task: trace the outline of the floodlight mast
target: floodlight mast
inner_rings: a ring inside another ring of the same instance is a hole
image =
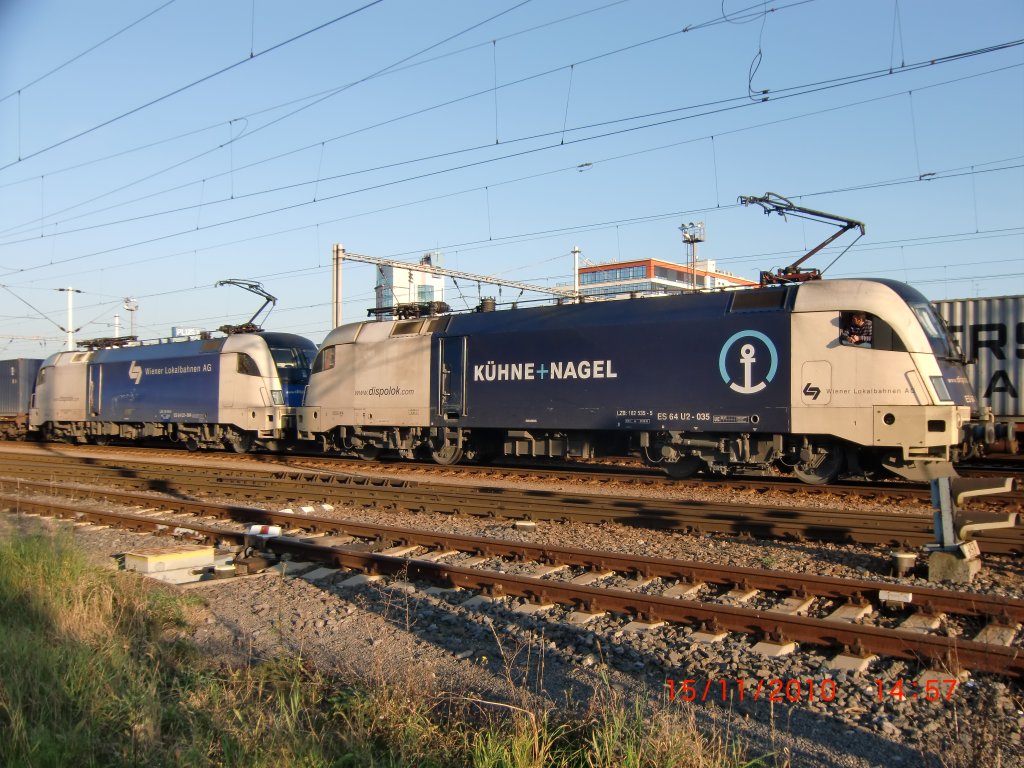
[[[767,192],[763,197],[739,196],[739,202],[743,205],[755,204],[761,206],[766,216],[776,212],[784,217],[788,214],[801,218],[821,220],[832,223],[840,227],[838,231],[805,254],[791,265],[778,269],[775,273],[763,271],[759,274],[761,286],[793,283],[821,279],[822,271],[817,269],[801,269],[800,265],[844,234],[854,229],[860,229],[858,237],[844,249],[843,253],[865,234],[866,228],[864,223],[844,217],[795,205],[789,200],[775,193]]]
[[[138,311],[139,307],[137,300],[132,297],[125,297],[122,306],[130,314],[130,333],[129,335],[134,337],[136,334],[136,320],[135,313]]]

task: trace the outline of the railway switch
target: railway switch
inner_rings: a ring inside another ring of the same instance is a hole
[[[981,569],[980,549],[977,542],[970,537],[978,531],[1012,527],[1018,524],[1018,513],[991,513],[965,512],[960,508],[967,498],[1008,492],[1013,489],[1013,480],[1009,478],[976,478],[942,477],[932,480],[932,503],[934,510],[934,527],[936,542],[929,545],[929,581],[947,580],[957,583],[970,583]]]

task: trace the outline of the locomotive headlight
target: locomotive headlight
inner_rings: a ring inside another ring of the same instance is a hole
[[[949,392],[947,385],[942,376],[932,376],[930,379],[934,389],[940,401],[952,402],[952,398]]]
[[[272,401],[274,405],[284,405],[284,398],[282,390],[271,390]]]

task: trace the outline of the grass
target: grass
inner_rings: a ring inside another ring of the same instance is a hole
[[[701,734],[687,709],[625,705],[610,688],[597,693],[587,716],[570,720],[528,705],[483,701],[464,694],[431,692],[391,676],[357,682],[328,679],[297,658],[247,662],[226,668],[222,660],[205,658],[186,637],[193,600],[141,577],[90,566],[68,535],[21,534],[0,540],[0,766],[64,766],[298,766],[540,768],[735,768],[762,763],[746,760],[739,745],[726,736]]]

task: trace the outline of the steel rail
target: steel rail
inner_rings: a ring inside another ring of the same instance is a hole
[[[706,489],[726,487],[732,490],[771,491],[803,496],[829,495],[867,499],[912,499],[930,503],[929,487],[898,480],[871,483],[853,480],[815,486],[777,476],[734,476],[673,480],[651,467],[603,468],[599,465],[536,466],[504,462],[487,465],[464,464],[442,468],[432,462],[410,460],[386,461],[371,465],[362,460],[339,456],[325,456],[300,452],[286,454],[202,454],[218,461],[253,465],[285,471],[325,472],[365,476],[369,466],[382,473],[391,470],[428,475],[443,473],[485,478],[502,477],[538,479],[568,482],[584,482],[590,485],[627,485],[673,489]],[[156,455],[180,462],[187,454],[175,449],[81,446],[65,446],[61,450],[106,453],[145,451],[149,460]],[[1007,506],[1014,509],[1024,509],[1024,494],[1017,492],[993,495],[977,501],[987,506]],[[34,447],[20,443],[0,444],[4,452]],[[970,476],[979,474],[968,467],[963,471]]]
[[[469,464],[442,467],[430,461],[402,460],[384,460],[369,464],[364,460],[296,451],[285,454],[248,454],[214,453],[202,454],[217,461],[273,467],[282,471],[336,472],[366,476],[368,469],[384,474],[393,468],[405,473],[432,475],[507,476],[517,478],[546,479],[597,484],[621,484],[673,488],[706,488],[721,487],[808,496],[838,496],[865,499],[911,499],[930,503],[931,491],[927,485],[897,479],[878,481],[842,480],[824,485],[813,485],[775,475],[736,475],[674,479],[649,466],[606,467],[600,464],[559,464],[553,461],[540,465],[521,464],[514,460],[485,465]],[[61,444],[59,450],[73,452],[62,456],[72,457],[78,452],[105,454],[145,452],[145,462],[165,458],[173,462],[188,455],[180,450],[152,447],[77,445]],[[982,502],[989,506],[1024,507],[1024,494],[1017,492],[986,497]],[[0,453],[22,452],[29,456],[36,443],[0,441]],[[985,471],[967,464],[958,468],[966,476],[980,476]]]
[[[690,584],[708,583],[768,591],[846,600],[855,603],[865,603],[867,596],[882,590],[899,593],[917,610],[929,613],[948,612],[966,616],[982,616],[1003,624],[1024,623],[1024,600],[965,592],[958,592],[890,582],[838,578],[811,574],[798,574],[649,556],[529,543],[478,536],[456,534],[326,517],[303,512],[284,513],[215,502],[157,497],[128,492],[100,491],[98,496],[127,505],[154,503],[193,516],[302,529],[312,534],[344,535],[381,541],[382,547],[402,544],[442,551],[456,551],[492,557],[508,557],[516,560],[576,566],[598,572],[611,571],[636,575],[645,579],[673,579]],[[156,530],[147,524],[154,518],[125,514],[125,519],[145,521],[147,530]],[[0,500],[12,504],[19,503],[20,497],[0,495]],[[37,484],[28,488],[34,491],[52,491],[52,486]]]
[[[381,506],[417,512],[556,521],[575,520],[590,523],[616,522],[654,528],[750,535],[761,538],[787,538],[880,544],[885,546],[922,547],[934,540],[931,515],[894,515],[882,512],[847,511],[764,505],[746,505],[497,487],[475,487],[295,471],[241,471],[241,477],[226,477],[224,468],[206,472],[207,480],[194,478],[187,465],[180,465],[171,473],[166,463],[134,462],[129,466],[94,459],[84,464],[72,458],[72,463],[59,465],[64,478],[72,471],[86,476],[101,476],[103,484],[134,487],[149,482],[153,490],[182,494],[202,492],[288,504],[297,499],[368,506]],[[1006,554],[1024,552],[1024,528],[986,531],[977,536],[985,552]],[[44,468],[34,469],[30,462],[17,470],[24,475],[46,477],[51,470]],[[1,469],[6,455],[0,455]]]
[[[483,592],[493,597],[515,596],[541,603],[553,602],[592,612],[604,611],[635,616],[644,621],[667,621],[760,636],[783,642],[789,640],[827,647],[842,647],[858,655],[875,654],[908,659],[926,659],[936,663],[1011,676],[1024,676],[1024,656],[1021,649],[914,632],[812,618],[778,612],[690,601],[611,588],[600,588],[356,550],[283,537],[266,538],[265,549],[279,556],[287,555],[372,574],[388,574]],[[213,527],[202,523],[173,525],[142,515],[86,510],[70,506],[8,497],[5,501],[16,504],[20,510],[155,532],[182,531],[211,540],[245,545],[248,540],[245,532]]]

